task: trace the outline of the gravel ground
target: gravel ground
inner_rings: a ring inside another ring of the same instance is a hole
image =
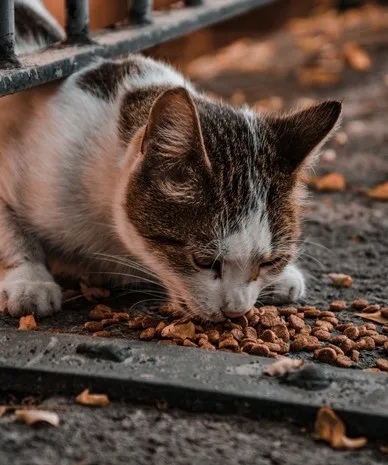
[[[331,194],[312,193],[305,217],[303,266],[309,276],[308,303],[325,309],[331,300],[351,300],[362,297],[373,303],[388,304],[386,290],[386,272],[388,261],[388,203],[370,200],[359,191],[358,187],[372,187],[388,179],[388,87],[384,80],[388,74],[388,41],[377,36],[366,47],[375,63],[370,71],[362,73],[347,68],[340,83],[331,87],[306,89],[297,82],[294,71],[296,61],[301,59],[281,32],[272,38],[278,43],[276,70],[263,73],[227,72],[207,80],[201,79],[199,85],[226,98],[231,97],[236,88],[241,89],[249,103],[275,95],[282,97],[288,109],[301,97],[342,99],[344,103],[343,128],[349,138],[349,144],[340,147],[333,139],[327,146],[336,150],[336,159],[330,163],[321,161],[315,170],[318,175],[333,171],[341,172],[347,179],[348,187],[344,192]],[[51,465],[97,465],[130,463],[229,464],[298,464],[355,463],[359,464],[386,463],[386,459],[373,447],[353,452],[338,452],[312,440],[309,432],[303,431],[291,424],[249,419],[233,416],[206,415],[116,403],[104,409],[94,410],[81,407],[66,399],[45,399],[45,403],[70,405],[69,411],[61,413],[62,423],[59,429],[47,428],[35,429],[13,421],[13,417],[8,415],[0,419],[0,464]],[[41,330],[57,330],[65,332],[80,332],[91,305],[81,303],[68,305],[67,311],[41,323]],[[329,284],[327,274],[331,272],[349,273],[354,279],[354,285],[348,289],[336,289]],[[0,327],[16,327],[15,320],[0,316]],[[361,366],[372,366],[378,353],[370,353]],[[339,319],[355,318],[350,313],[344,312]],[[138,296],[127,297],[125,302],[135,302]],[[9,402],[9,398],[0,398],[0,402]]]

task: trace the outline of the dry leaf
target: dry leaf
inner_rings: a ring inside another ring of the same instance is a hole
[[[38,328],[34,315],[28,315],[24,317],[20,317],[18,330],[30,331],[31,330],[37,330]]]
[[[386,318],[381,315],[381,311],[378,311],[374,313],[356,313],[355,316],[357,316],[367,320],[369,320],[383,324],[388,324],[388,318]]]
[[[332,192],[343,191],[346,187],[346,181],[343,175],[339,173],[334,172],[328,174],[321,177],[313,177],[310,181],[310,183],[315,190],[322,192]]]
[[[351,276],[345,274],[339,273],[330,273],[328,276],[335,286],[340,287],[351,287],[353,283],[353,280]]]
[[[33,410],[27,409],[29,410],[15,410],[15,417],[23,421],[28,425],[32,425],[38,423],[46,423],[58,428],[60,421],[59,416],[54,412],[38,410]]]
[[[191,322],[187,322],[189,323],[179,325],[171,324],[167,326],[162,330],[161,335],[162,337],[167,338],[175,339],[175,338],[184,340],[184,339],[188,338],[190,339],[194,337],[195,333],[195,325]]]
[[[76,398],[76,402],[82,405],[101,407],[99,406],[105,406],[109,405],[110,402],[108,396],[104,394],[90,394],[88,389],[86,389],[80,393]]]
[[[352,68],[359,71],[364,71],[369,70],[372,65],[372,61],[370,57],[367,52],[360,47],[357,43],[353,42],[349,42],[344,45],[343,49],[345,57]]]
[[[288,373],[297,371],[304,365],[304,361],[295,359],[288,358],[284,358],[267,366],[264,373],[270,376],[282,376]]]
[[[366,445],[367,439],[363,437],[353,439],[346,437],[346,432],[344,424],[339,417],[335,414],[333,410],[326,406],[319,409],[315,423],[314,429],[315,429],[314,435],[315,439],[326,441],[335,449],[346,449],[348,450],[361,448]]]
[[[376,186],[368,191],[367,194],[370,198],[377,200],[388,200],[388,182],[386,182]]]

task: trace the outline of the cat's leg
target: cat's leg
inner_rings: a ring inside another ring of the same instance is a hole
[[[28,232],[24,231],[13,210],[0,199],[0,262],[6,272],[4,279],[0,283],[0,311],[6,311],[14,316],[20,316],[31,313],[41,316],[46,316],[60,310],[61,304],[61,289],[48,271],[44,263],[44,253],[36,238]]]
[[[305,280],[304,276],[297,266],[293,264],[290,264],[285,267],[283,271],[273,284],[271,287],[273,294],[270,300],[275,302],[282,303],[297,301],[304,297],[306,289]]]

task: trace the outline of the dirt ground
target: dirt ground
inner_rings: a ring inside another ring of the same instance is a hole
[[[359,36],[374,63],[368,71],[360,72],[346,66],[341,72],[340,82],[329,86],[305,88],[298,80],[296,71],[305,57],[295,47],[289,35],[283,31],[274,33],[269,39],[276,45],[269,68],[261,72],[231,69],[201,79],[195,72],[195,79],[200,87],[228,99],[244,99],[249,105],[272,96],[281,97],[285,109],[293,108],[302,97],[317,100],[332,98],[342,100],[344,107],[342,128],[349,138],[348,143],[342,146],[332,139],[325,147],[335,150],[336,157],[331,161],[320,160],[314,174],[321,175],[335,171],[343,174],[347,182],[346,191],[333,193],[311,193],[309,205],[304,216],[303,251],[301,263],[309,278],[309,291],[305,303],[325,309],[333,299],[350,302],[356,298],[367,298],[370,302],[388,306],[386,273],[388,262],[388,203],[369,199],[361,188],[370,188],[388,180],[388,39],[386,30],[367,37]],[[358,464],[386,463],[386,459],[374,447],[352,452],[336,452],[324,445],[313,442],[308,433],[291,424],[241,418],[236,416],[222,416],[159,410],[155,408],[116,403],[104,410],[86,410],[65,399],[50,399],[51,403],[63,403],[72,407],[62,414],[62,426],[58,429],[33,429],[4,417],[0,422],[0,464],[51,465],[95,465],[129,463],[149,463],[276,464],[325,463]],[[82,326],[92,305],[80,300],[66,305],[66,311],[40,323],[40,329],[82,333]],[[354,285],[347,289],[333,287],[326,276],[331,272],[347,273],[353,277]],[[148,310],[140,302],[139,295],[131,294],[116,300],[116,296],[110,301],[113,305]],[[374,360],[383,355],[380,349],[363,356],[359,367],[374,366]],[[361,322],[352,312],[345,311],[340,314],[339,320]],[[1,315],[0,328],[17,326],[15,320]],[[10,399],[0,397],[0,403]]]

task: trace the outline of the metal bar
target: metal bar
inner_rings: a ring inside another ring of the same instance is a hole
[[[66,24],[67,42],[71,44],[88,44],[92,43],[89,28],[89,0],[66,0]]]
[[[131,28],[125,27],[107,31],[93,36],[95,43],[89,46],[67,47],[54,47],[42,52],[30,54],[23,57],[23,68],[15,70],[0,70],[0,96],[18,92],[45,83],[66,77],[84,67],[97,57],[112,58],[142,50],[167,41],[196,30],[227,19],[255,8],[272,2],[274,0],[212,0],[196,8],[179,8],[171,10],[166,13],[154,15],[153,24],[138,28]]]
[[[15,46],[15,32],[14,9],[14,0],[1,0],[0,3],[0,68],[7,68],[21,65],[15,54],[14,48]]]
[[[130,21],[140,25],[152,24],[152,18],[153,0],[133,0],[131,8],[129,13]]]
[[[202,5],[204,3],[203,0],[185,0],[185,5],[188,7],[194,7]]]

